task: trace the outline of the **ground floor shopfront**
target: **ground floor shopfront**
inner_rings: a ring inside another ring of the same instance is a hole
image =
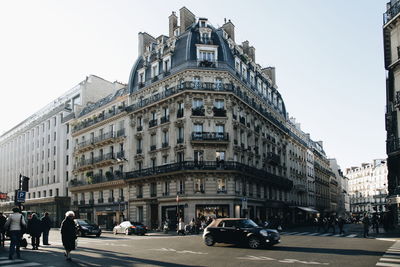
[[[22,209],[29,213],[36,212],[40,217],[44,215],[45,212],[48,212],[53,225],[51,227],[60,227],[62,221],[65,217],[65,213],[70,209],[70,197],[46,197],[48,198],[32,199],[26,200],[26,202],[22,204]],[[14,202],[4,202],[0,204],[0,211],[5,212],[10,212],[15,205]]]
[[[112,230],[114,226],[128,219],[127,212],[127,202],[120,202],[118,203],[97,204],[91,205],[84,205],[75,207],[77,219],[78,218],[82,219],[98,224],[100,228],[108,230]]]
[[[247,200],[245,204],[243,199],[238,197],[221,199],[209,197],[198,198],[182,197],[177,202],[175,198],[166,200],[165,199],[137,200],[133,200],[129,202],[129,219],[133,221],[139,221],[153,229],[161,228],[164,222],[168,220],[172,229],[176,227],[179,218],[183,219],[185,223],[189,223],[193,219],[198,220],[229,217],[238,218],[243,217],[250,218],[256,221],[264,221],[275,216],[282,218],[287,214],[287,207],[283,202],[277,201],[267,201]]]

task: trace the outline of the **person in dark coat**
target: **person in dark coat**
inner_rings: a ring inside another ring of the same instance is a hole
[[[28,220],[27,233],[31,236],[32,248],[33,250],[37,250],[39,246],[40,242],[40,237],[42,233],[42,226],[41,222],[38,217],[36,213],[33,213],[31,217],[32,218]]]
[[[50,228],[51,230],[52,223],[48,212],[45,212],[43,217],[41,219],[43,234],[43,245],[50,245],[48,241],[49,234]]]
[[[61,225],[61,232],[62,242],[66,252],[65,253],[66,260],[71,260],[70,252],[76,249],[76,243],[75,243],[77,238],[76,231],[76,225],[74,221],[74,219],[75,215],[73,211],[69,211],[65,213],[65,218],[63,221]]]
[[[0,212],[0,247],[4,247],[5,237],[5,228],[4,226],[6,222],[6,217],[2,214],[4,213]]]

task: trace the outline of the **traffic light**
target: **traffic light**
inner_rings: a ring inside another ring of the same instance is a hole
[[[24,176],[23,177],[20,173],[20,178],[21,190],[23,191],[27,191],[25,192],[29,191],[29,179],[31,178]]]

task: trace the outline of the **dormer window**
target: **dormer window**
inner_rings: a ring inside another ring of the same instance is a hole
[[[206,61],[213,62],[215,59],[215,55],[214,51],[200,51],[200,55],[199,60],[202,61]]]
[[[157,62],[153,64],[152,63],[151,70],[151,76],[152,78],[156,77],[159,73],[158,72],[158,62]]]
[[[207,27],[207,19],[199,19],[199,26],[200,28],[204,28]]]

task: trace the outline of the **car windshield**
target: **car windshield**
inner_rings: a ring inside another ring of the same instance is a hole
[[[131,222],[132,225],[137,226],[143,226],[143,224],[139,222]]]
[[[89,223],[87,221],[83,220],[77,220],[77,223],[80,225],[89,225]]]
[[[253,221],[249,219],[245,219],[247,220],[240,220],[239,222],[239,226],[242,228],[249,228],[258,227],[258,225]]]

